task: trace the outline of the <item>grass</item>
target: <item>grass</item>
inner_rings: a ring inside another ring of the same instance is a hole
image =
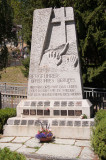
[[[19,83],[27,83],[28,82],[27,78],[25,78],[21,70],[22,66],[18,66],[14,67],[8,67],[7,66],[6,71],[5,73],[5,69],[1,71],[0,70],[0,74],[1,78],[0,76],[0,82],[4,82]]]

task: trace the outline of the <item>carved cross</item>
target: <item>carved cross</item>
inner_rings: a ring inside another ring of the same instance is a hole
[[[67,33],[66,26],[66,22],[70,22],[68,21],[73,22],[74,20],[74,19],[70,17],[66,17],[66,14],[65,7],[62,7],[61,10],[61,18],[54,18],[52,19],[52,23],[61,23],[61,28],[62,38],[64,45],[67,41]]]

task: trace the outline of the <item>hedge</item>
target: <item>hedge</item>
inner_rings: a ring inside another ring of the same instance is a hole
[[[103,109],[99,110],[96,114],[95,119],[95,125],[97,126],[102,119],[105,118],[106,118],[106,110],[101,110]]]
[[[3,133],[3,125],[5,125],[5,123],[6,123],[8,118],[16,116],[16,109],[12,108],[6,108],[4,109],[0,109],[0,133]]]
[[[106,112],[105,110],[101,110],[96,114],[95,121],[95,127],[93,129],[93,134],[91,139],[92,145],[92,147],[94,148],[95,154],[96,152],[101,160],[105,160],[106,158]]]
[[[4,149],[0,149],[0,160],[26,160],[25,156],[19,153],[12,151],[9,150],[11,149],[5,148]]]

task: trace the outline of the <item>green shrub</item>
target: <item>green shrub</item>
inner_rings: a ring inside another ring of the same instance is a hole
[[[102,112],[100,111],[99,114],[96,115],[97,117],[96,117],[96,120],[99,120],[97,121],[98,123],[95,125],[95,127],[93,128],[93,134],[92,134],[91,143],[92,143],[92,146],[94,148],[95,153],[97,153],[99,157],[101,160],[105,160],[106,159],[106,116],[104,116],[104,112],[103,111]],[[103,113],[103,116],[102,115],[101,113]],[[105,118],[102,117],[104,116]],[[99,115],[100,114],[100,116]],[[100,119],[102,119],[100,120]],[[98,125],[97,125],[98,124]]]
[[[19,153],[10,151],[10,149],[6,148],[2,149],[0,149],[0,160],[26,160],[25,156]]]
[[[0,109],[0,133],[3,133],[3,125],[5,125],[5,123],[6,123],[8,118],[16,116],[16,109],[12,108],[6,108],[4,109]]]
[[[106,118],[106,110],[100,110],[96,113],[95,122],[96,127],[102,119],[105,118]]]

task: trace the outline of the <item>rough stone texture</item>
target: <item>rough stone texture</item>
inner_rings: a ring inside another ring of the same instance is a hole
[[[35,153],[36,149],[27,147],[28,146],[24,145],[22,147],[17,150],[17,152],[26,154],[31,153],[29,154],[34,153]]]
[[[13,137],[4,137],[0,139],[0,142],[9,142],[13,140],[15,138]]]
[[[24,144],[28,147],[34,147],[32,148],[37,147],[41,147],[41,145],[43,144],[39,143],[39,140],[34,138],[33,138],[29,140]]]
[[[14,151],[23,146],[21,145],[23,144],[19,144],[7,143],[0,143],[0,148],[4,149],[2,148],[6,147],[8,148],[12,151]]]
[[[11,142],[16,143],[24,143],[31,138],[29,137],[17,137]]]
[[[90,141],[84,140],[76,140],[75,143],[76,146],[81,146],[90,147],[91,146]]]
[[[76,158],[79,154],[81,150],[80,147],[72,146],[69,147],[69,145],[63,145],[59,144],[61,145],[53,144],[44,144],[36,153],[40,154],[41,155],[45,155],[45,154],[49,156],[52,156],[58,158],[56,157],[65,158],[71,158],[69,159],[73,158]]]
[[[65,144],[70,145],[74,145],[75,141],[76,140],[70,139],[56,139],[54,142],[54,143],[59,144]]]
[[[90,148],[86,147],[85,146],[81,153],[80,158],[80,159],[89,160],[94,160],[94,153]]]

